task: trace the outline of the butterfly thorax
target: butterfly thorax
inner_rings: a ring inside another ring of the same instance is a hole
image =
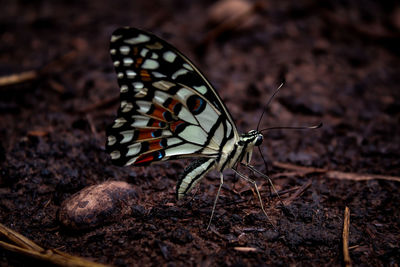
[[[255,130],[252,130],[247,133],[244,133],[239,136],[239,139],[234,145],[230,151],[226,151],[219,161],[216,168],[220,171],[231,168],[235,165],[240,162],[249,163],[251,159],[254,146],[258,146],[262,143],[263,139],[263,135],[259,132]]]

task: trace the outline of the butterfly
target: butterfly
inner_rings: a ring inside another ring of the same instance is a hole
[[[116,30],[112,35],[110,45],[110,53],[117,74],[120,91],[120,106],[114,123],[107,128],[106,150],[110,155],[113,163],[120,166],[134,166],[147,165],[154,162],[183,158],[197,158],[189,166],[185,168],[176,185],[176,195],[178,199],[182,198],[196,186],[206,174],[213,170],[220,172],[220,185],[214,203],[208,227],[210,226],[223,182],[223,170],[232,169],[238,175],[254,184],[263,211],[266,215],[256,183],[244,175],[237,171],[237,164],[241,163],[253,171],[266,176],[249,165],[254,147],[262,145],[263,135],[259,130],[252,130],[246,133],[239,134],[231,115],[218,94],[198,68],[186,57],[170,44],[151,33],[134,28],[126,27]]]

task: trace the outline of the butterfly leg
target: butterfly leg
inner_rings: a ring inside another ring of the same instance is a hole
[[[261,208],[267,219],[273,227],[275,229],[276,229],[274,224],[273,223],[270,219],[265,210],[264,207],[261,197],[261,196],[258,189],[256,181],[251,179],[234,169],[232,169],[237,175],[247,181],[253,184],[256,191],[256,193],[257,193]]]
[[[267,180],[269,180],[268,181],[274,192],[278,197],[278,198],[282,204],[283,203],[274,185],[268,175],[263,174],[263,173],[258,170],[253,166],[249,164],[245,164],[241,163],[243,165],[253,172],[258,174]]]
[[[241,164],[245,166],[250,170],[254,172],[252,173],[256,173],[258,174],[264,178],[267,179],[273,190],[277,196],[283,208],[288,212],[294,217],[294,216],[290,210],[288,210],[280,197],[280,196],[272,182],[272,181],[269,177],[269,176],[264,174],[258,170],[253,166],[249,164],[243,164],[243,163]]]
[[[220,193],[223,183],[223,174],[221,171],[220,176],[220,183],[217,193],[216,198],[215,198],[213,206],[212,211],[209,222],[207,227],[207,231],[208,230],[211,224],[214,214],[216,206]]]

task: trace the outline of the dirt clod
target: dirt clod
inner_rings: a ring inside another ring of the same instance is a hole
[[[119,220],[125,216],[133,214],[131,207],[137,198],[137,194],[134,188],[129,184],[125,182],[115,181],[109,181],[101,184],[90,186],[81,190],[68,199],[63,202],[60,210],[59,219],[64,226],[79,230],[91,228]]]

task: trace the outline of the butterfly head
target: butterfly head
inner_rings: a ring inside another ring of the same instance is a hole
[[[263,137],[262,133],[256,130],[252,130],[247,133],[242,134],[240,137],[238,144],[240,153],[241,155],[239,159],[240,161],[244,161],[248,164],[249,164],[251,159],[254,146],[259,146],[261,145],[263,141]]]
[[[245,133],[241,135],[240,140],[238,144],[242,146],[244,145],[251,146],[259,146],[261,145],[263,141],[263,137],[262,133],[256,130],[252,130],[247,133]]]
[[[263,135],[260,133],[258,133],[257,137],[254,143],[255,146],[260,146],[262,144],[263,140]]]

